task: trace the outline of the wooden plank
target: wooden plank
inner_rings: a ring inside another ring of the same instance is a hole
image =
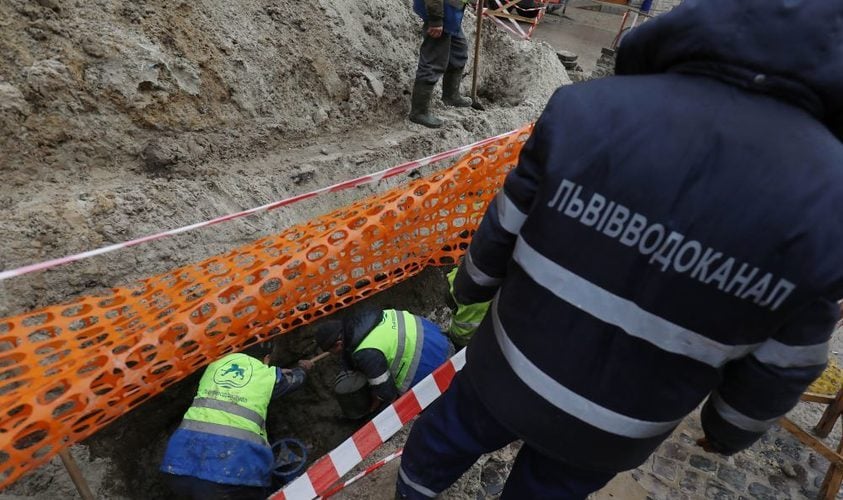
[[[843,411],[843,388],[837,394],[834,402],[827,407],[815,429],[814,430],[815,434],[821,438],[827,437],[833,428],[837,420]]]
[[[488,14],[495,15],[501,13],[506,13],[509,8],[519,3],[522,0],[508,0],[498,7],[493,9],[492,8],[488,8],[484,11]]]
[[[782,427],[792,434],[801,442],[814,450],[833,464],[843,466],[843,455],[828,448],[824,443],[801,428],[787,418],[783,418],[778,422]]]
[[[827,471],[819,493],[818,498],[824,500],[833,500],[836,498],[841,486],[843,482],[843,466],[836,465],[832,464]],[[843,452],[843,438],[842,436],[837,448],[837,454]]]
[[[521,0],[509,0],[504,2],[501,7],[494,9],[486,9],[485,13],[492,16],[502,18],[512,19],[530,24],[534,24],[538,21],[536,19],[509,13],[508,9],[523,1]]]
[[[491,12],[487,11],[487,14],[496,17],[503,18],[512,19],[526,23],[530,24],[534,24],[535,19],[516,15],[503,12]]]
[[[840,489],[841,483],[843,483],[843,467],[831,465],[827,472],[819,492],[818,498],[822,500],[835,500]]]
[[[809,402],[825,404],[829,405],[834,403],[836,397],[822,394],[805,392],[800,399],[805,402]]]

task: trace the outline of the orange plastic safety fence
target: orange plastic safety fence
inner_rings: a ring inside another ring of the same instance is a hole
[[[0,487],[6,486],[62,449],[89,436],[112,421],[219,356],[241,348],[255,336],[263,339],[282,333],[351,304],[407,278],[431,264],[452,264],[462,255],[489,202],[516,161],[522,145],[532,130],[529,126],[470,153],[448,169],[353,204],[275,235],[200,262],[140,281],[132,286],[114,289],[106,295],[81,297],[67,304],[46,307],[24,315],[0,319]]]

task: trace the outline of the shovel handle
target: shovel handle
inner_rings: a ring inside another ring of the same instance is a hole
[[[331,354],[330,352],[324,352],[308,360],[309,362],[314,363],[315,363],[325,358]]]

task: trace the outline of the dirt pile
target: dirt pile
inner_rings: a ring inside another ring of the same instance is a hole
[[[444,109],[437,100],[433,108],[448,121],[443,130],[427,130],[405,121],[420,40],[420,23],[404,0],[372,2],[299,2],[261,0],[184,2],[96,0],[10,0],[0,3],[0,222],[0,269],[7,269],[144,235],[272,201],[510,130],[536,118],[553,89],[570,81],[549,47],[514,40],[488,26],[484,38],[480,94],[488,111]],[[316,199],[282,210],[44,272],[0,282],[0,318],[183,265],[254,240],[358,198],[406,181],[397,177],[377,185]],[[78,458],[91,484],[101,497],[163,498],[168,496],[156,472],[166,440],[190,402],[199,374],[195,374],[87,441]],[[343,440],[357,425],[337,420],[339,409],[329,394],[335,367],[326,361],[306,387],[273,409],[273,436],[295,436],[311,444],[316,458]],[[376,300],[432,317],[443,316],[444,279],[438,269],[381,295]],[[45,498],[68,497],[69,485],[56,462],[30,474],[0,495]],[[315,347],[304,334],[282,336],[277,350],[283,363],[313,354]],[[470,39],[473,25],[470,14],[464,26]]]
[[[6,269],[127,239],[260,204],[514,128],[536,117],[554,88],[570,81],[548,46],[514,41],[490,26],[485,36],[480,94],[487,99],[488,112],[436,108],[449,121],[445,129],[433,132],[405,121],[420,39],[420,23],[404,0],[338,3],[321,0],[304,4],[288,1],[248,0],[234,4],[213,0],[195,3],[95,1],[11,0],[0,3],[0,166],[5,184],[0,189],[0,268]],[[364,189],[249,222],[229,224],[218,229],[0,284],[0,317],[193,261],[272,232],[369,192]],[[473,26],[470,14],[464,26],[471,39]]]
[[[355,3],[246,1],[234,3],[207,1],[186,3],[100,1],[12,0],[0,6],[5,24],[2,46],[3,102],[3,136],[20,140],[8,158],[11,169],[18,170],[26,153],[45,152],[43,161],[65,170],[82,171],[98,158],[114,165],[145,158],[152,169],[186,158],[199,161],[232,143],[248,147],[248,137],[224,138],[234,129],[263,129],[267,133],[301,136],[321,126],[334,131],[380,115],[403,99],[408,66],[396,62],[413,60],[413,18],[398,2]],[[150,147],[164,152],[144,155],[145,141],[161,137],[158,132],[168,132],[175,141]]]
[[[16,178],[17,183],[37,178],[30,156],[67,174],[81,174],[98,164],[128,166],[142,163],[155,170],[184,160],[199,161],[211,157],[231,157],[262,141],[287,140],[321,130],[338,131],[378,121],[405,107],[407,85],[413,74],[419,39],[418,20],[401,0],[339,3],[322,0],[308,3],[249,0],[235,3],[207,0],[198,2],[114,1],[11,0],[0,5],[0,18],[4,19],[0,61],[0,129],[5,147],[4,170],[29,174]],[[497,62],[486,68],[491,75],[508,68],[503,80],[486,83],[507,94],[507,105],[519,104],[531,96],[520,88],[504,91],[503,87],[535,85],[549,89],[536,72],[548,74],[542,52],[516,44],[495,32],[488,44]],[[533,57],[536,69],[512,67],[513,58]],[[550,87],[563,83],[557,70]]]

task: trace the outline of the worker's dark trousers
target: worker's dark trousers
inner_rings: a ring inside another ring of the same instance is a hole
[[[426,23],[423,28],[424,36],[420,51],[418,66],[416,74],[416,81],[434,84],[439,80],[448,68],[461,69],[466,65],[468,57],[468,45],[462,32],[453,35],[444,33],[438,38],[429,37],[426,33],[428,26]]]
[[[413,425],[403,453],[397,486],[399,497],[414,499],[430,498],[445,490],[473,465],[480,455],[496,450],[519,438],[502,426],[485,408],[465,374],[459,373],[446,393],[431,405]],[[520,450],[503,491],[501,500],[542,499],[583,499],[606,484],[615,474],[579,470],[569,465],[545,456],[525,444]]]
[[[166,482],[177,498],[189,498],[193,500],[264,500],[271,492],[270,488],[222,484],[204,480],[190,476],[183,476],[164,473]]]

